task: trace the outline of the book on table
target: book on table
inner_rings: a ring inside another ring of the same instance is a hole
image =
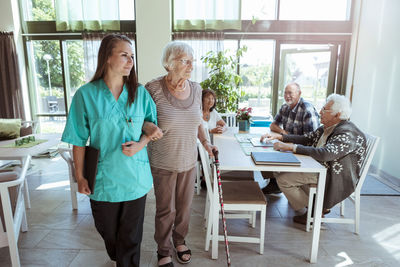
[[[87,180],[88,181],[88,185],[91,191],[91,194],[95,193],[94,192],[97,171],[98,159],[100,151],[98,149],[88,146],[87,145],[85,149],[84,170],[84,176]]]
[[[300,166],[301,162],[298,160],[296,156],[291,153],[285,152],[251,152],[251,156],[255,164],[260,165],[274,165],[295,166]]]

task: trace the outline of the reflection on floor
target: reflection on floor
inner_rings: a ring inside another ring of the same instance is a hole
[[[114,266],[106,254],[102,240],[94,228],[88,198],[80,194],[78,211],[72,211],[70,197],[66,163],[59,157],[52,159],[33,160],[34,166],[28,178],[30,188],[32,208],[27,211],[28,217],[29,231],[20,235],[19,245],[22,266]],[[360,235],[354,235],[352,225],[325,224],[321,235],[318,263],[311,266],[347,266],[353,264],[359,266],[400,266],[400,197],[363,196],[361,203],[361,226]],[[293,211],[288,205],[286,198],[282,194],[278,196],[270,196],[268,200],[266,227],[265,250],[263,255],[258,254],[259,245],[240,243],[230,244],[232,266],[308,266],[309,249],[311,234],[304,231],[304,227],[292,222]],[[204,251],[205,232],[203,219],[205,194],[203,190],[200,196],[195,196],[192,213],[190,229],[187,242],[193,252],[192,266],[226,266],[224,247],[220,242],[218,260],[211,260],[210,253]],[[155,203],[153,191],[148,194],[141,259],[141,266],[156,266],[156,245],[153,238]],[[247,222],[240,220],[229,220],[227,226],[230,233],[248,234],[256,236],[259,230],[259,224],[255,229],[249,228]],[[8,247],[0,248],[0,267],[11,266]],[[353,206],[350,202],[346,207],[349,214],[353,211]],[[174,257],[175,266],[180,266]],[[338,213],[337,209],[332,213]]]

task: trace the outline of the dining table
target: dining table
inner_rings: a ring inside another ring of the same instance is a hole
[[[272,147],[267,148],[257,147],[253,147],[249,141],[249,138],[259,138],[263,134],[270,132],[270,129],[266,127],[250,127],[250,131],[246,133],[240,133],[237,127],[228,127],[227,131],[221,134],[214,134],[213,139],[214,145],[218,146],[219,154],[219,167],[220,171],[258,171],[281,172],[297,172],[318,173],[318,179],[316,199],[314,212],[314,216],[312,236],[312,240],[310,245],[310,254],[309,259],[310,263],[316,263],[317,259],[321,225],[321,219],[323,203],[326,178],[326,168],[315,159],[306,155],[294,154],[301,163],[299,166],[265,165],[255,164],[249,154],[253,151],[273,151]],[[218,224],[216,223],[214,230],[218,233]],[[214,258],[218,251],[212,251]],[[217,247],[213,245],[212,248]],[[217,242],[217,240],[212,241]]]
[[[19,160],[23,166],[24,159],[29,155],[34,156],[43,153],[47,151],[51,148],[56,146],[60,143],[61,135],[60,133],[42,133],[38,134],[34,134],[14,139],[8,140],[0,141],[0,160]],[[25,178],[24,191],[24,195],[26,207],[29,208],[31,207],[30,203],[30,199],[27,181]],[[34,142],[32,138],[31,141],[20,145],[16,145],[16,140],[28,140],[32,135],[34,138]]]

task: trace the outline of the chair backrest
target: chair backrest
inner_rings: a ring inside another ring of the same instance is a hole
[[[6,176],[8,172],[2,172],[2,180],[4,180],[0,182],[0,192],[1,194],[5,193],[10,194],[9,189],[16,186],[20,185],[25,182],[27,171],[29,167],[31,159],[31,156],[26,156],[23,161],[22,163],[23,163],[21,170],[19,172],[17,177],[14,176],[15,172],[13,171],[9,172],[11,175],[15,177],[10,180],[8,180]],[[11,194],[15,194],[15,196],[10,196],[11,203],[13,212],[16,205],[17,205],[18,201],[23,201],[20,196],[22,193],[22,187],[20,186]],[[1,216],[0,225],[0,232],[4,231],[5,227],[2,226],[5,224],[4,220],[3,207],[1,206],[0,209],[0,218]],[[2,206],[3,205],[5,205],[1,202],[0,202]],[[0,244],[4,244],[1,241]]]
[[[228,127],[236,127],[236,113],[220,113],[220,116],[223,118],[225,118],[225,121]]]
[[[73,160],[72,153],[72,149],[70,148],[63,148],[59,147],[58,150],[62,158],[67,162],[68,166],[69,174],[73,181],[76,182],[74,165]]]
[[[21,132],[23,127],[27,128],[30,127],[31,127],[31,133],[27,133],[30,134],[36,134],[37,128],[38,125],[36,120],[32,121],[21,121]],[[22,133],[21,136],[23,136]]]
[[[379,143],[379,137],[373,136],[365,133],[367,146],[366,147],[365,157],[362,163],[362,165],[360,171],[360,178],[357,184],[356,189],[355,191],[359,193],[363,184],[367,174],[374,155],[376,151],[378,143]]]
[[[207,152],[201,143],[198,143],[198,148],[202,165],[205,182],[206,182],[207,192],[209,199],[213,199],[213,173],[213,169],[211,168],[209,156]]]

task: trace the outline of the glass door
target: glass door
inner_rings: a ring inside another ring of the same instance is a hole
[[[279,44],[280,56],[278,66],[279,71],[275,86],[275,100],[277,104],[274,115],[284,102],[283,95],[285,86],[289,83],[294,82],[299,84],[301,88],[303,98],[312,103],[316,108],[318,112],[321,109],[327,96],[334,91],[338,54],[338,45],[328,44]]]

